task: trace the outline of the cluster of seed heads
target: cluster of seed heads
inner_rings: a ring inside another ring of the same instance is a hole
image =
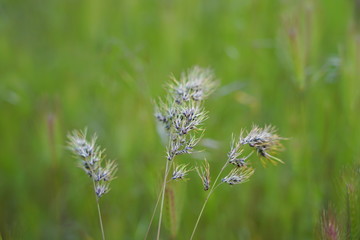
[[[276,129],[269,125],[262,128],[254,125],[250,131],[245,135],[243,130],[237,140],[233,135],[230,151],[228,153],[228,163],[235,165],[237,168],[233,169],[222,181],[231,185],[242,183],[247,181],[254,172],[254,168],[248,167],[248,163],[247,161],[251,155],[256,151],[261,159],[266,159],[274,163],[279,162],[283,163],[281,160],[270,154],[276,153],[281,147],[280,140],[286,139],[280,137],[275,133]],[[247,156],[243,156],[245,144],[254,150],[250,152]]]
[[[169,141],[167,149],[167,159],[171,161],[178,155],[192,153],[194,148],[202,137],[202,135],[197,134],[198,131],[202,131],[201,126],[207,118],[207,113],[202,105],[203,101],[214,89],[217,84],[215,81],[211,71],[207,69],[203,69],[198,67],[194,67],[186,73],[182,74],[180,82],[173,78],[173,82],[169,85],[168,94],[165,100],[160,100],[156,107],[155,116],[167,132],[169,136]]]
[[[266,159],[274,163],[279,162],[283,163],[281,160],[272,155],[281,149],[282,145],[281,146],[280,140],[284,140],[286,138],[282,138],[275,134],[276,130],[275,128],[269,125],[262,128],[254,125],[251,130],[245,135],[243,130],[240,135],[239,139],[233,138],[231,146],[231,149],[228,154],[228,162],[237,166],[238,167],[242,167],[247,165],[246,160],[252,155],[253,151],[247,156],[242,156],[244,151],[243,146],[247,145],[255,150],[261,158]]]
[[[172,165],[174,170],[170,180],[183,180],[189,171],[186,165],[180,165],[176,166],[174,162],[175,156],[183,154],[188,154],[192,153],[195,147],[199,142],[202,137],[203,129],[200,127],[207,118],[207,113],[202,105],[204,100],[214,91],[217,84],[212,73],[209,69],[203,69],[198,67],[194,67],[187,72],[182,74],[180,81],[177,81],[174,77],[172,82],[168,86],[168,91],[165,100],[159,100],[155,110],[155,116],[158,121],[163,127],[167,133],[168,137],[168,144],[166,153],[168,162],[166,164],[163,186],[157,240],[159,238],[164,198],[164,194],[166,187],[166,179]]]
[[[85,172],[94,182],[94,190],[98,198],[102,197],[105,194],[110,190],[109,186],[110,182],[114,179],[114,175],[117,170],[117,164],[113,161],[105,160],[104,151],[100,147],[96,145],[96,135],[93,136],[89,142],[86,138],[86,131],[74,131],[68,135],[69,143],[69,148],[79,160],[79,165]]]

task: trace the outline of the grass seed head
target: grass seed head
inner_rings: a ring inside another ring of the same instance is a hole
[[[171,180],[184,180],[185,178],[185,177],[190,170],[191,172],[191,169],[187,169],[188,164],[181,164],[183,165],[179,165],[175,166],[172,176]]]
[[[251,147],[255,149],[259,156],[270,161],[274,163],[278,162],[283,163],[283,161],[272,155],[275,154],[283,148],[279,140],[285,140],[285,138],[280,137],[276,134],[276,130],[272,125],[268,125],[263,128],[257,127],[259,126],[254,125],[249,133],[244,137],[243,137],[241,133],[240,140],[241,145],[247,144]]]
[[[211,182],[210,175],[210,166],[207,160],[205,160],[203,166],[197,167],[196,170],[199,176],[202,181],[203,187],[205,191],[209,190],[210,188],[210,180]]]
[[[173,96],[176,103],[180,104],[184,102],[191,101],[196,101],[196,102],[205,100],[216,88],[218,86],[218,82],[215,80],[213,72],[209,69],[205,68],[201,68],[196,66],[182,74],[180,81],[173,78],[173,82],[169,84],[169,88]]]
[[[230,185],[240,184],[248,181],[251,176],[253,175],[254,171],[254,169],[250,168],[234,168],[226,177],[222,179],[222,182],[226,183]]]
[[[109,184],[114,178],[114,176],[117,170],[117,164],[113,161],[106,161],[103,149],[96,145],[96,140],[97,138],[95,134],[91,139],[91,141],[88,141],[86,136],[88,131],[86,129],[83,131],[74,130],[72,133],[68,134],[68,147],[74,154],[79,160],[79,165],[94,182],[95,186],[94,190],[98,198],[99,198],[109,191]]]
[[[335,215],[329,209],[328,211],[324,210],[321,219],[321,239],[326,240],[339,240],[340,238],[340,233],[339,228]]]

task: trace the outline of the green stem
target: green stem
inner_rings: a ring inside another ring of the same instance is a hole
[[[202,207],[196,222],[190,238],[190,240],[192,240],[196,231],[197,228],[202,215],[204,210],[211,195],[216,188],[217,187],[216,184],[220,176],[226,167],[228,162],[226,162],[217,176],[208,194]]]
[[[169,167],[169,160],[166,161],[166,166],[165,170],[163,183],[162,190],[161,195],[162,193],[161,199],[160,212],[158,224],[157,237],[156,239],[159,240],[160,236],[161,224],[162,220],[162,216],[164,200],[165,191],[167,180],[166,182],[167,175],[169,171],[168,169]]]
[[[102,240],[105,240],[105,235],[103,225],[101,212],[99,203],[99,199],[97,195],[96,194],[96,187],[94,179],[93,182],[94,189],[96,200],[98,213],[100,226],[102,235]]]
[[[147,239],[152,223],[156,212],[156,210],[158,206],[160,199],[162,195],[162,193],[164,190],[164,186],[167,186],[163,184],[162,183],[162,187],[160,192],[159,192],[156,204],[154,208],[150,222],[145,236],[144,239],[145,240]],[[167,178],[169,171],[169,169],[172,167],[170,166],[168,170],[165,175],[166,175],[165,179]]]

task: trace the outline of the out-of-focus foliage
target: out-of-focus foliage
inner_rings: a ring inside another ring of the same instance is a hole
[[[108,158],[117,160],[119,168],[110,193],[101,199],[106,234],[108,239],[142,239],[145,234],[159,190],[165,159],[165,148],[158,134],[153,113],[153,99],[164,94],[163,88],[171,73],[178,77],[182,71],[196,65],[213,68],[216,75],[221,81],[220,87],[204,105],[209,112],[204,139],[200,147],[214,170],[219,168],[225,160],[232,134],[256,124],[277,126],[279,135],[290,138],[285,144],[286,150],[279,156],[286,164],[264,168],[259,165],[251,181],[239,186],[219,188],[209,201],[196,235],[197,239],[313,239],[323,211],[331,203],[336,212],[341,212],[345,201],[337,196],[346,191],[336,187],[344,168],[350,168],[360,160],[360,114],[360,62],[359,3],[354,0],[235,0],[231,1],[195,0],[142,1],[138,0],[39,1],[1,0],[0,5],[0,232],[2,239],[100,239],[100,234],[94,197],[89,183],[66,148],[66,134],[73,129],[83,129],[86,125],[90,134],[97,132],[100,145],[106,147]],[[177,239],[188,239],[205,196],[200,180],[193,171],[188,175],[189,181],[173,183],[167,194],[169,229],[162,231],[164,240],[177,234]],[[180,161],[189,162],[198,160],[187,156]],[[150,234],[150,240],[154,237],[155,224]],[[173,209],[172,203],[179,208]]]

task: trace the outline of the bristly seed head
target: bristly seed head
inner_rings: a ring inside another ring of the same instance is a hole
[[[340,233],[339,228],[335,214],[329,209],[328,211],[324,210],[321,219],[321,239],[328,240],[339,240],[340,238]]]
[[[180,136],[188,134],[190,130],[198,130],[199,128],[202,124],[207,118],[207,113],[204,109],[204,108],[197,104],[191,103],[192,104],[187,104],[183,106],[179,106],[177,110],[177,114],[175,114],[172,120],[172,124],[174,133]]]
[[[210,166],[207,160],[205,160],[203,166],[197,167],[196,166],[196,170],[199,176],[202,181],[203,187],[205,192],[206,191],[210,189]]]
[[[69,143],[69,149],[76,155],[83,159],[87,159],[89,157],[98,155],[96,153],[98,150],[95,145],[97,137],[96,137],[95,133],[90,142],[89,143],[86,139],[87,130],[85,129],[86,130],[82,132],[80,131],[73,131],[72,135],[70,134],[68,135]]]
[[[254,125],[249,133],[244,137],[243,137],[241,133],[239,144],[243,145],[248,144],[250,147],[255,148],[256,152],[262,157],[274,163],[278,162],[283,163],[283,161],[270,154],[278,152],[282,147],[280,140],[285,140],[285,138],[280,137],[275,133],[276,129],[270,125],[268,125],[263,128],[257,127],[259,126]]]
[[[172,176],[171,180],[184,180],[185,177],[190,170],[191,172],[191,169],[187,169],[188,164],[183,164],[181,165],[175,166]]]
[[[232,139],[231,146],[230,150],[227,155],[228,157],[228,163],[235,165],[238,167],[243,167],[247,166],[247,164],[246,160],[251,156],[253,152],[251,152],[248,156],[244,157],[242,155],[244,150],[242,148],[243,144],[242,144],[241,140],[237,140],[233,134]],[[241,133],[240,136],[242,135]]]
[[[79,131],[75,130],[70,134],[68,134],[69,144],[69,149],[79,158],[80,166],[86,173],[94,181],[95,187],[95,192],[98,198],[99,198],[103,195],[109,191],[109,184],[114,178],[115,173],[117,170],[117,164],[113,161],[105,161],[105,167],[102,166],[102,163],[105,157],[104,154],[104,150],[101,150],[100,147],[96,146],[96,135],[93,136],[90,142],[87,141],[86,136],[87,132],[86,129],[83,131]]]
[[[198,67],[194,67],[187,72],[182,74],[180,81],[178,81],[173,77],[173,83],[169,84],[169,87],[174,97],[176,103],[181,104],[182,102],[186,102],[191,100],[194,101],[201,101],[205,99],[217,88],[218,82],[214,78],[213,72],[209,69],[205,69]]]
[[[98,198],[102,197],[102,196],[110,191],[109,184],[110,183],[98,183],[100,184],[96,184],[95,188],[95,192]]]
[[[155,116],[159,122],[164,128],[168,134],[169,138],[169,143],[167,149],[167,160],[172,161],[176,155],[187,154],[191,153],[202,136],[197,136],[197,131],[202,131],[201,126],[207,118],[207,114],[202,105],[202,101],[206,99],[215,89],[217,82],[215,81],[211,71],[207,69],[202,69],[198,67],[195,67],[188,72],[183,74],[180,81],[173,79],[173,83],[168,85],[168,94],[164,100],[159,100],[155,108]]]
[[[254,171],[254,169],[250,168],[234,168],[224,179],[223,177],[222,182],[232,185],[243,183],[248,181],[251,176],[253,175]]]
[[[92,177],[96,183],[97,182],[102,181],[109,182],[114,179],[114,174],[117,170],[117,164],[113,161],[107,161],[104,168],[100,166],[93,172],[93,176]]]

